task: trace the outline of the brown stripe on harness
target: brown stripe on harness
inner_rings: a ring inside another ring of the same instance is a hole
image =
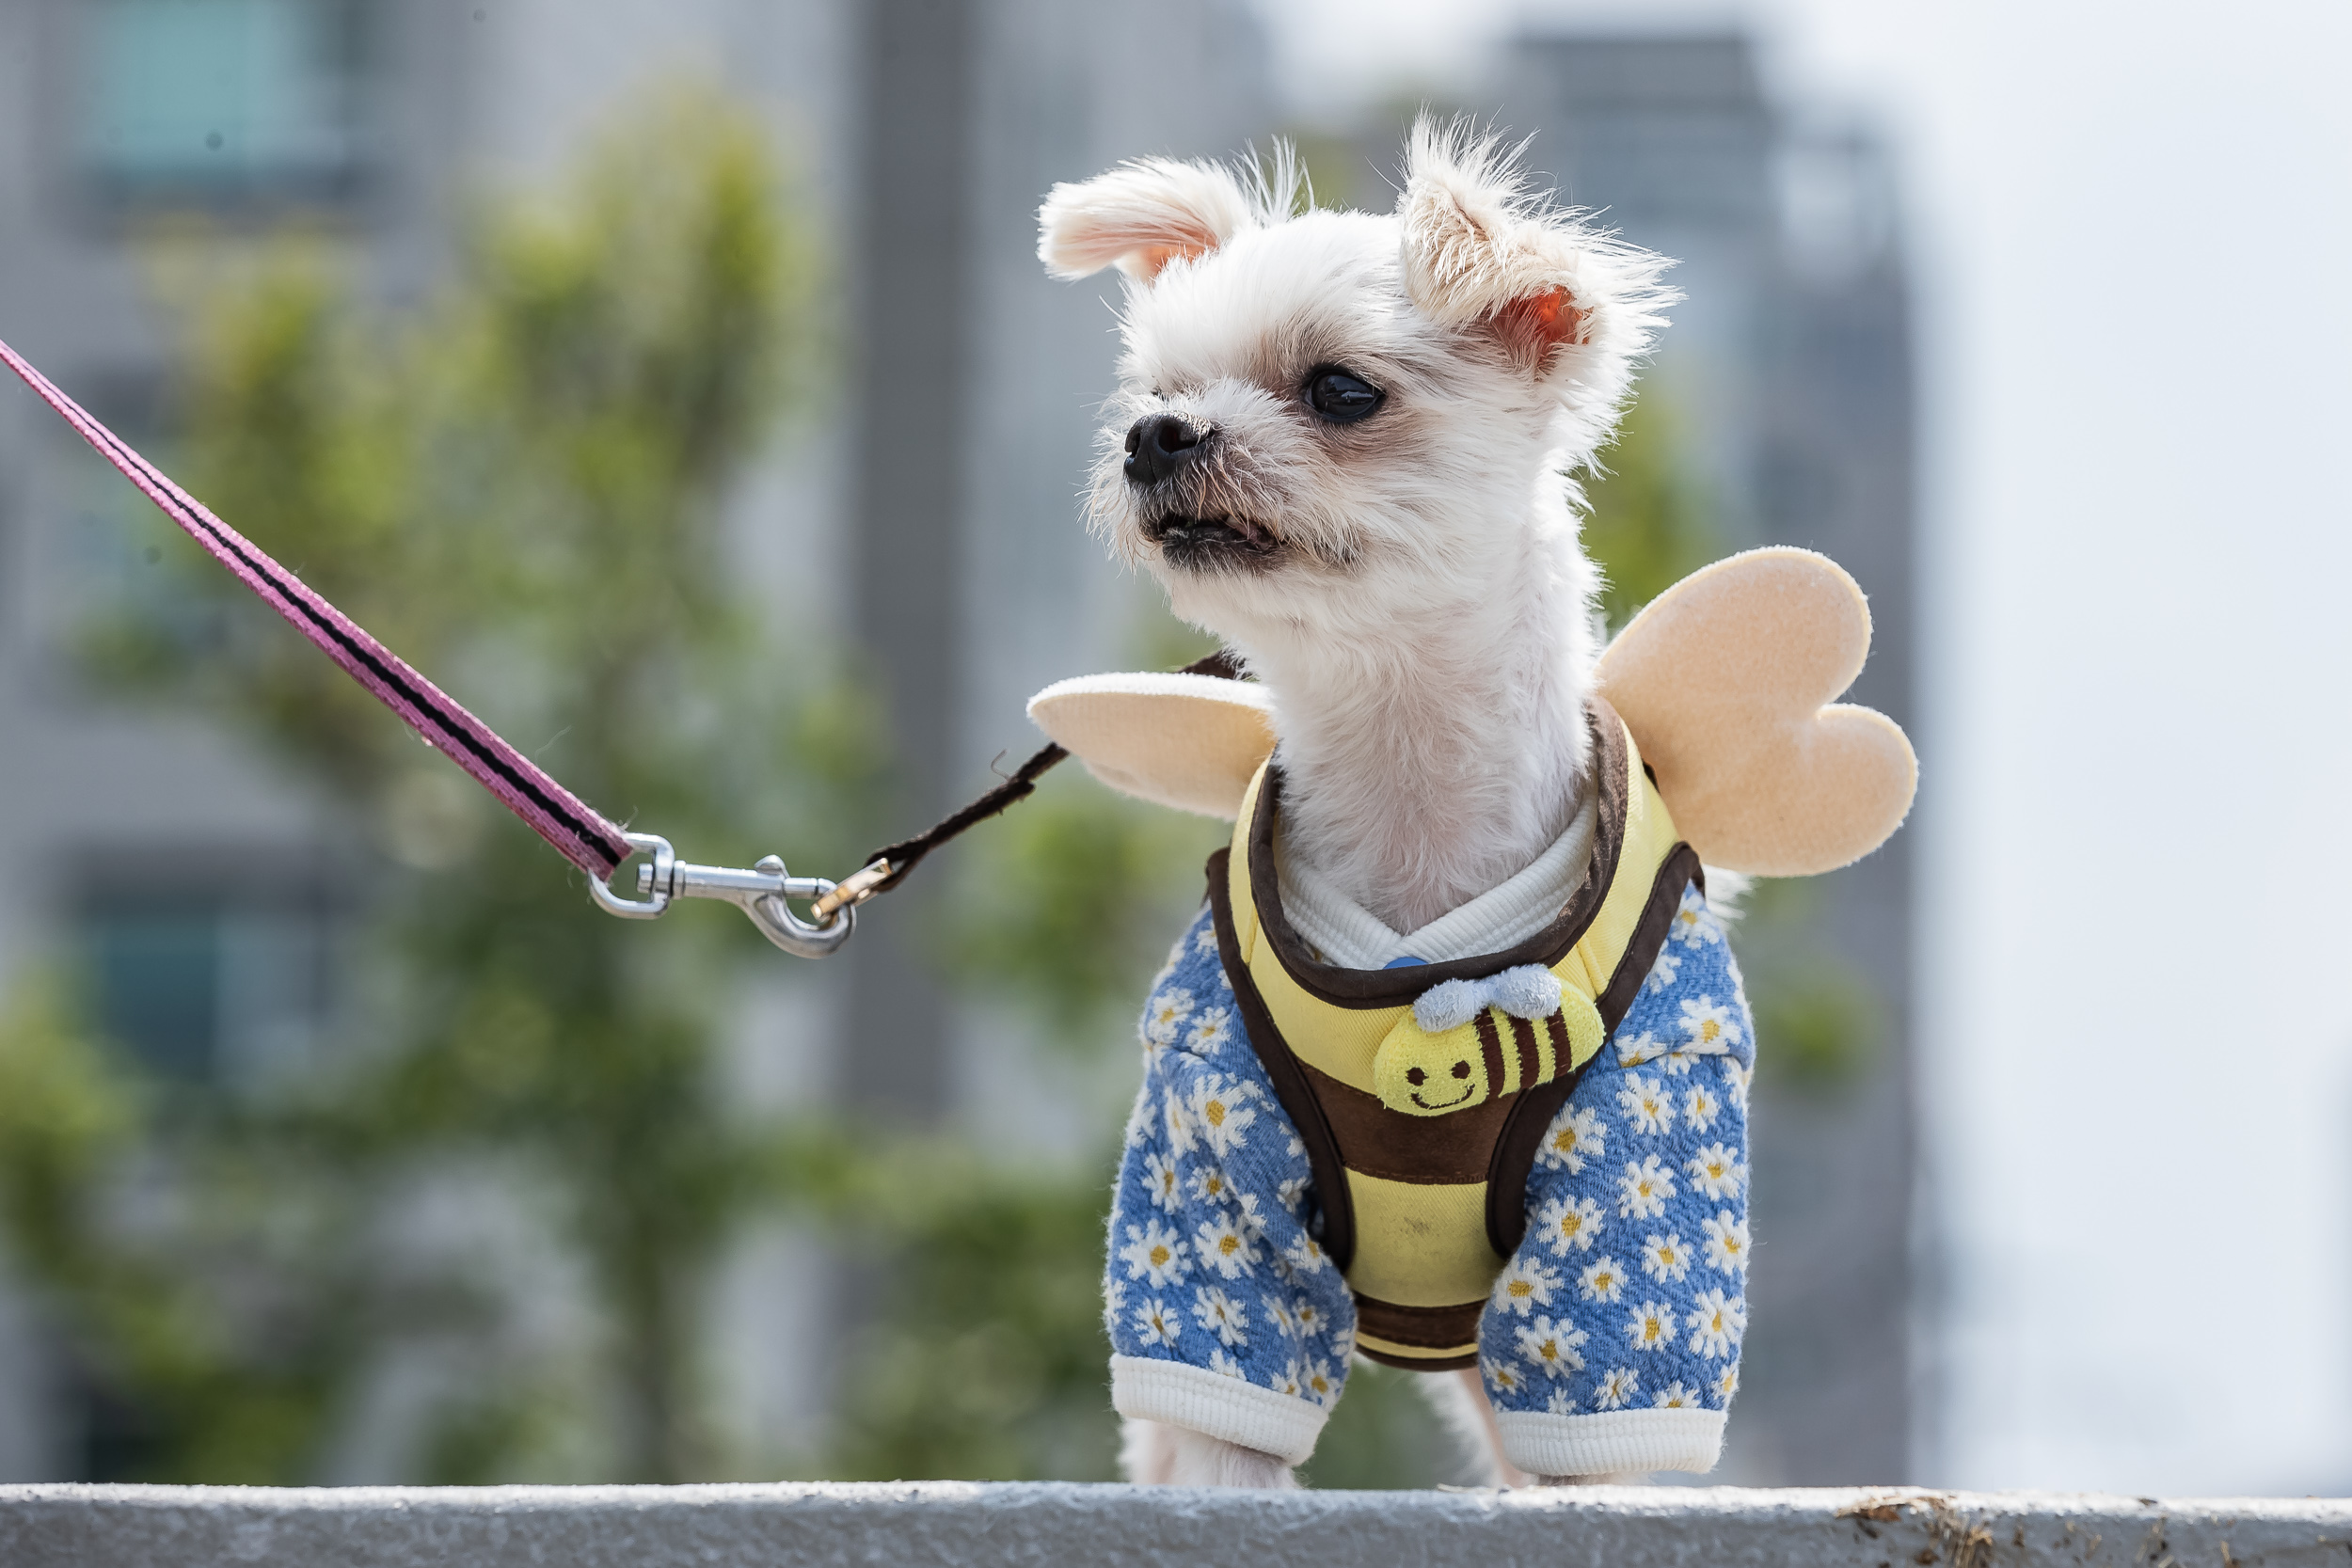
[[[1353,1209],[1337,1142],[1324,1108],[1305,1078],[1306,1065],[1288,1048],[1265,1006],[1241,952],[1231,903],[1228,847],[1210,855],[1207,864],[1208,891],[1222,966],[1231,983],[1253,1050],[1266,1071],[1281,1105],[1304,1144],[1325,1224],[1317,1240],[1343,1275],[1352,1260],[1355,1239]]]
[[[1452,1350],[1461,1345],[1475,1345],[1479,1317],[1485,1301],[1436,1307],[1406,1307],[1359,1294],[1355,1296],[1359,1331],[1399,1345],[1435,1350]],[[1475,1365],[1475,1351],[1441,1357],[1399,1357],[1364,1347],[1359,1343],[1358,1348],[1368,1356],[1388,1365],[1422,1370],[1446,1370]]]
[[[1525,1087],[1535,1085],[1544,1079],[1542,1054],[1532,1021],[1515,1016],[1510,1019],[1514,1041],[1519,1060],[1518,1086]]]
[[[1351,1086],[1295,1057],[1350,1169],[1377,1179],[1410,1183],[1470,1183],[1486,1180],[1495,1141],[1509,1114],[1516,1097],[1498,1098],[1439,1117],[1422,1117],[1395,1112],[1368,1092]]]
[[[1495,1147],[1487,1175],[1486,1225],[1489,1243],[1499,1257],[1510,1258],[1526,1233],[1525,1184],[1543,1136],[1598,1053],[1573,1070],[1518,1097]],[[1677,843],[1661,862],[1636,929],[1596,1006],[1605,1028],[1603,1052],[1631,1006],[1667,938],[1686,886],[1695,884],[1704,892],[1704,874],[1697,854],[1688,844]]]
[[[1490,1010],[1483,1010],[1475,1017],[1475,1029],[1482,1049],[1488,1095],[1499,1099],[1518,1086],[1507,1077],[1508,1062]]]
[[[1556,1009],[1543,1020],[1549,1037],[1555,1065],[1566,1070],[1573,1058],[1573,1044],[1566,1031],[1564,1016]]]

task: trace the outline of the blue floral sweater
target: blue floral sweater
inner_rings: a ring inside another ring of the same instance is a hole
[[[1753,1053],[1751,1022],[1723,927],[1692,886],[1636,1002],[1548,1131],[1528,1182],[1526,1236],[1497,1279],[1479,1326],[1479,1366],[1510,1461],[1530,1473],[1559,1476],[1712,1467],[1737,1380],[1748,1257],[1746,1109]],[[1349,1290],[1309,1229],[1315,1196],[1307,1155],[1248,1040],[1204,910],[1155,981],[1142,1022],[1145,1077],[1129,1126],[1111,1222],[1105,1288],[1115,1403],[1124,1416],[1165,1420],[1297,1462],[1307,1457],[1346,1380],[1356,1319]]]

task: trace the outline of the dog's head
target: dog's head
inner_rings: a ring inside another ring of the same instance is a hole
[[[1418,610],[1450,611],[1534,569],[1581,604],[1593,581],[1576,544],[1571,475],[1606,441],[1668,294],[1657,284],[1664,261],[1624,245],[1534,196],[1495,139],[1425,120],[1414,128],[1402,194],[1390,215],[1299,209],[1303,181],[1279,151],[1270,171],[1148,159],[1051,193],[1041,213],[1041,255],[1051,272],[1074,278],[1114,264],[1128,277],[1120,376],[1092,481],[1091,518],[1118,552],[1161,578],[1179,614],[1246,644],[1281,626],[1319,635],[1375,633]]]

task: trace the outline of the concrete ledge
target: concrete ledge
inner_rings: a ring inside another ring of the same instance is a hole
[[[2144,1568],[2352,1564],[2352,1501],[2145,1498],[2089,1495],[1603,1487],[1512,1492],[1258,1494],[1055,1484],[1007,1485],[935,1482],[676,1487],[294,1490],[69,1485],[0,1486],[0,1562],[11,1568],[412,1568],[424,1564],[548,1568],[729,1568],[733,1565],[1082,1564],[1331,1568],[1588,1563],[1614,1568],[1854,1564],[1859,1568],[2010,1568],[2055,1563]]]

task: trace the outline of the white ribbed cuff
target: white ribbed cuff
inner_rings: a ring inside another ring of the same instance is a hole
[[[1310,1458],[1327,1415],[1324,1409],[1305,1398],[1283,1394],[1230,1376],[1172,1361],[1114,1354],[1111,1359],[1113,1406],[1122,1417],[1161,1421],[1273,1455],[1294,1465]]]
[[[1566,1477],[1669,1470],[1703,1473],[1712,1468],[1720,1454],[1725,1413],[1694,1408],[1618,1411],[1572,1416],[1530,1412],[1498,1412],[1496,1417],[1504,1455],[1520,1469],[1535,1476]]]

